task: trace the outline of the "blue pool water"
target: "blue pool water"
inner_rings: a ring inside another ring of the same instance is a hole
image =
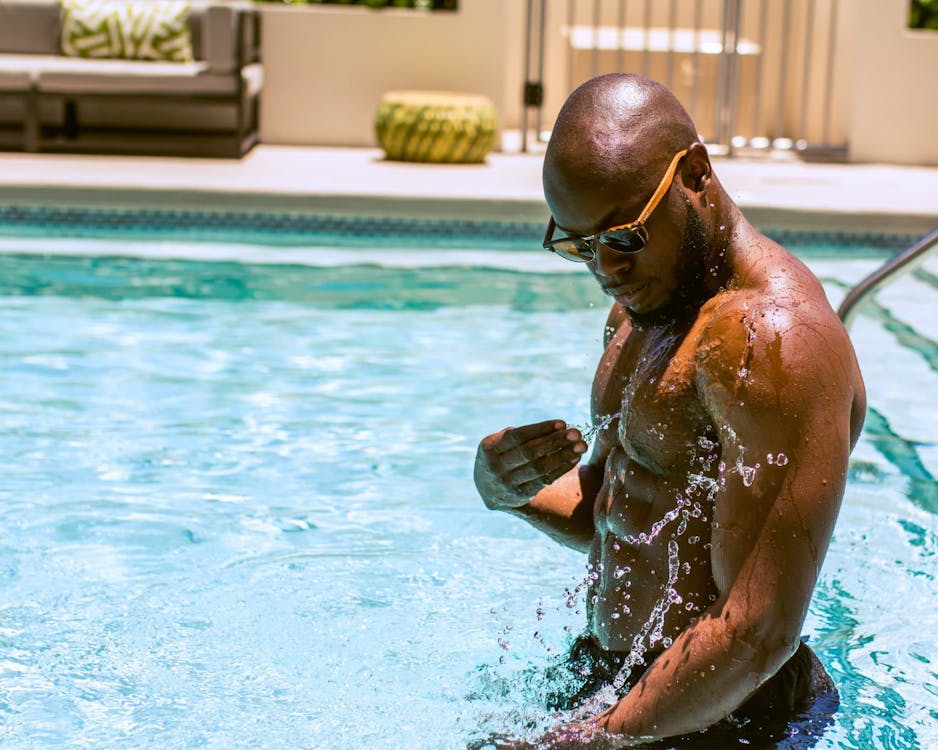
[[[581,269],[549,263],[541,253],[395,247],[392,252],[157,243],[117,238],[52,240],[8,232],[0,250],[0,608],[0,748],[462,748],[472,736],[552,719],[531,706],[524,671],[547,663],[583,625],[563,593],[582,579],[584,560],[510,518],[485,511],[471,484],[472,461],[478,437],[504,425],[555,417],[586,423],[589,385],[600,349],[605,303]],[[932,325],[938,269],[933,262],[883,292],[852,328],[871,398],[867,428],[853,457],[847,497],[805,629],[840,687],[844,705],[819,748],[928,748],[938,746],[938,521],[938,453],[936,393],[938,358]],[[835,300],[885,257],[877,247],[799,247]],[[109,258],[131,251],[149,258]]]

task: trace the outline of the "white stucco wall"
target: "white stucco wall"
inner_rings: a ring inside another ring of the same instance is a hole
[[[265,80],[261,103],[261,140],[270,144],[374,146],[373,116],[382,93],[394,89],[448,90],[482,94],[494,100],[503,129],[520,127],[526,0],[460,0],[460,10],[454,13],[387,10],[332,6],[261,5]],[[851,161],[938,165],[938,32],[907,30],[908,0],[840,0],[832,142],[848,141]],[[548,128],[568,89],[568,56],[555,46],[546,57],[544,126]],[[567,15],[551,0],[548,19],[548,37],[557,37]],[[819,66],[822,54],[813,56]]]
[[[908,0],[852,0],[856,9],[848,140],[851,161],[927,165],[938,165],[938,35],[938,31],[914,31],[907,28]]]
[[[461,0],[458,12],[425,12],[386,9],[378,11],[362,7],[261,5],[265,83],[261,104],[261,141],[272,144],[374,146],[373,118],[381,94],[394,89],[448,90],[487,95],[495,103],[502,128],[519,126],[522,74],[524,0]]]

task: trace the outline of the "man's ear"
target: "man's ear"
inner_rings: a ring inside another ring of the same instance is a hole
[[[695,142],[689,148],[682,162],[682,181],[688,189],[699,194],[705,193],[711,181],[712,171],[708,153],[705,145],[699,142]]]

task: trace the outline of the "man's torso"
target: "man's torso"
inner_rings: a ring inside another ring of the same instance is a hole
[[[593,387],[594,421],[621,412],[600,437],[612,444],[604,465],[604,480],[594,510],[596,533],[590,557],[594,582],[588,594],[589,621],[594,638],[607,650],[628,651],[638,634],[652,651],[661,649],[717,598],[709,561],[712,495],[719,459],[714,430],[695,388],[696,351],[701,319],[676,331],[657,329],[629,332],[628,326],[620,327],[608,344],[599,365]]]

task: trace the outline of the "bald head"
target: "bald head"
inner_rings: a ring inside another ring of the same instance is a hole
[[[662,85],[641,76],[629,74],[610,74],[589,80],[571,94],[561,110],[555,123],[545,157],[545,176],[550,170],[553,176],[575,175],[579,181],[587,180],[596,184],[607,184],[633,179],[653,164],[667,163],[673,155],[699,139],[689,115],[672,93]]]

